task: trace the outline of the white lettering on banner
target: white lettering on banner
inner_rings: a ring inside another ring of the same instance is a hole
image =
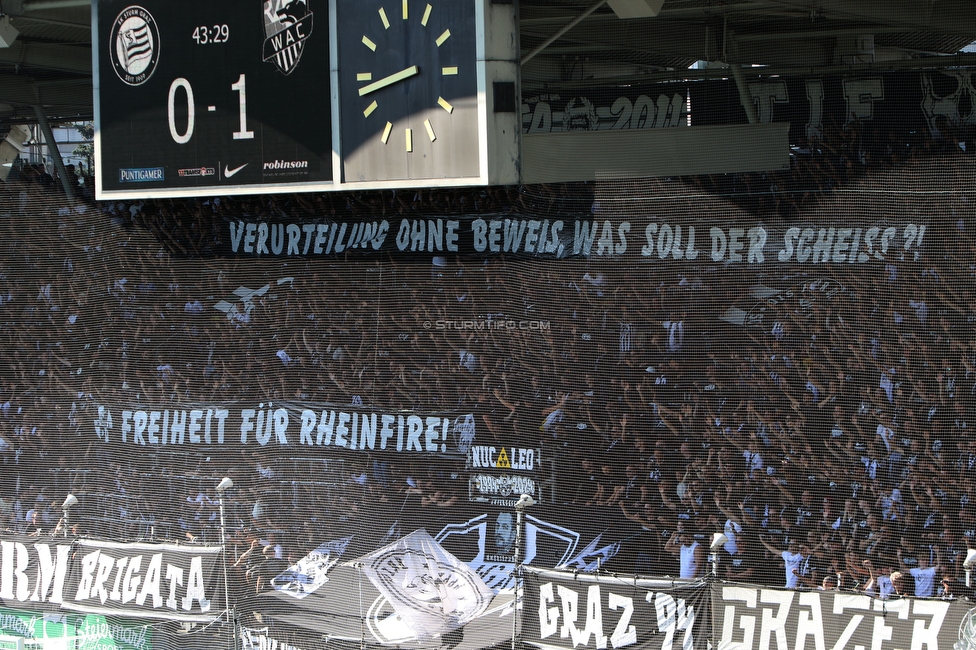
[[[536,450],[529,448],[496,448],[492,446],[472,446],[471,451],[471,468],[509,469],[530,471],[534,470],[537,459]]]
[[[637,644],[638,630],[631,622],[635,609],[633,598],[608,591],[606,602],[603,598],[600,585],[590,585],[587,589],[584,611],[580,611],[580,595],[575,590],[548,582],[539,586],[539,618],[540,640],[554,635],[558,631],[561,638],[571,639],[574,646],[591,646],[601,650],[607,648],[607,641],[615,649]],[[681,650],[694,650],[693,630],[695,619],[694,607],[687,605],[684,599],[676,599],[665,592],[648,592],[645,597],[646,602],[653,604],[656,616],[657,630],[650,630],[645,633],[664,633],[661,650],[673,650],[673,643],[676,631],[685,631],[681,644]],[[621,612],[609,637],[605,634],[604,609],[611,612]],[[576,627],[581,614],[585,617],[582,628]]]
[[[768,230],[759,224],[750,228],[713,226],[708,229],[711,245],[710,258],[715,262],[730,262],[754,265],[765,264],[767,259],[804,264],[861,264],[886,260],[895,255],[919,259],[926,229],[925,225],[909,224],[899,227],[872,227],[865,229],[842,226],[814,228],[791,227],[783,234],[779,250],[767,250],[773,241]],[[643,228],[643,244],[639,250],[643,258],[696,261],[700,252],[696,247],[696,226],[653,222]],[[608,221],[576,221],[574,227],[573,255],[601,257],[621,256],[628,250],[628,237],[632,227],[628,221],[615,223]]]
[[[562,220],[499,218],[478,218],[464,223],[450,219],[403,219],[397,224],[386,221],[345,223],[295,224],[238,221],[229,223],[231,252],[251,255],[307,256],[339,254],[356,249],[380,251],[393,231],[391,250],[414,253],[461,253],[461,236],[473,252],[490,254],[513,253],[553,256],[621,257],[631,250],[639,250],[642,259],[694,262],[699,259],[698,234],[707,232],[711,242],[710,260],[757,265],[773,261],[806,264],[862,264],[892,259],[920,258],[926,225],[910,223],[898,226],[855,227],[843,224],[791,228],[772,233],[761,224],[746,226],[700,223],[696,225],[655,221],[637,227],[629,221],[574,220],[571,234]],[[777,96],[769,94],[761,103],[765,108]]]
[[[694,607],[686,605],[684,599],[675,599],[669,594],[661,592],[657,593],[649,592],[646,596],[647,602],[654,602],[657,617],[658,631],[666,633],[665,639],[662,644],[661,650],[672,650],[675,631],[684,631],[685,633],[682,639],[682,650],[693,650],[694,646],[693,629],[695,618]]]
[[[473,490],[482,495],[494,495],[506,497],[512,495],[528,494],[532,495],[536,494],[536,485],[534,480],[526,476],[510,475],[495,476],[480,474],[470,476],[470,483]]]
[[[558,257],[563,257],[566,248],[560,241],[560,235],[564,227],[564,221],[534,220],[492,219],[493,220],[476,219],[471,224],[474,250],[480,253],[486,252],[497,253],[517,253],[520,249],[525,253],[554,254]]]
[[[63,589],[71,546],[67,545],[56,545],[53,555],[50,544],[39,543],[29,546],[22,543],[10,541],[0,541],[0,598],[7,601],[32,602],[36,603],[45,602],[60,604],[63,600]]]
[[[84,605],[87,600],[97,599],[102,606],[108,601],[126,604],[135,597],[136,606],[144,606],[151,595],[151,607],[155,609],[165,605],[169,610],[189,612],[194,609],[194,600],[199,604],[199,612],[206,613],[211,609],[211,601],[206,598],[202,558],[196,555],[190,559],[189,576],[184,580],[184,568],[168,563],[163,571],[163,553],[152,554],[141,590],[137,587],[143,578],[137,573],[141,567],[143,556],[115,558],[99,550],[95,550],[81,557],[81,573],[73,604]],[[163,580],[168,584],[168,597],[164,600],[162,596]]]
[[[390,229],[390,223],[384,220],[379,222],[366,222],[331,224],[258,223],[239,221],[229,223],[231,249],[232,253],[297,256],[337,254],[355,248],[379,250],[383,246]],[[272,245],[270,251],[267,246],[269,240]]]
[[[186,410],[156,410],[122,409],[119,424],[121,442],[144,446],[151,445],[222,445],[234,439],[233,430],[238,430],[240,444],[274,445],[333,446],[356,450],[394,450],[427,453],[447,453],[451,432],[470,423],[470,432],[456,442],[456,446],[469,446],[473,436],[473,417],[470,413],[453,419],[439,415],[429,416],[357,412],[332,409],[315,410],[291,408],[262,403],[256,408],[246,408],[233,412],[221,407],[205,407]],[[98,404],[97,417],[93,420],[96,436],[105,443],[113,441],[114,422],[110,408]],[[537,459],[536,451],[529,449],[512,449],[513,459],[510,466],[517,469],[532,469]]]
[[[268,628],[254,629],[243,627],[241,630],[242,650],[301,650],[301,648],[276,639],[269,636],[269,632]]]
[[[938,636],[950,606],[948,601],[916,599],[892,600],[885,601],[862,595],[820,592],[801,592],[728,586],[722,586],[721,597],[725,605],[722,612],[721,633],[718,650],[830,650],[884,649],[893,641],[898,623],[898,647],[909,647],[913,650],[938,650]],[[841,630],[836,639],[828,639],[825,633],[823,613],[825,607],[833,616],[832,628]],[[789,621],[795,621],[796,638],[788,638]],[[910,644],[906,643],[906,634],[911,634]]]
[[[846,117],[845,126],[853,122],[863,123],[874,118],[874,104],[885,99],[884,81],[880,78],[861,78],[859,79],[846,79],[842,80],[843,92],[846,102]]]
[[[615,611],[619,609],[623,610],[620,618],[610,638],[611,643],[614,648],[622,647],[635,644],[637,640],[636,626],[629,624],[634,612],[633,598],[619,595],[611,592],[608,596],[608,606],[610,610]]]

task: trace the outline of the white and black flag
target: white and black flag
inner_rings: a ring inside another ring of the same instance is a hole
[[[420,637],[430,637],[447,633],[460,627],[484,613],[495,595],[472,568],[448,552],[425,531],[421,529],[354,562],[392,605],[400,619]]]

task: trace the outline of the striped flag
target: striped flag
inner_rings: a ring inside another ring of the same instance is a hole
[[[152,46],[149,27],[145,22],[141,27],[127,30],[120,35],[124,43],[125,64],[127,68],[134,62],[138,60],[150,58],[152,54]]]

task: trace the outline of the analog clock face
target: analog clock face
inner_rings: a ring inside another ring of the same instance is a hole
[[[477,178],[480,170],[479,135],[477,38],[475,0],[337,0],[341,141],[345,182],[366,181]]]

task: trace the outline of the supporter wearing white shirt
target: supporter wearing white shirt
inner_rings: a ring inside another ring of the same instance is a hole
[[[929,561],[929,554],[922,549],[918,556],[918,567],[908,567],[903,561],[901,548],[898,551],[898,558],[903,571],[908,573],[913,576],[915,582],[914,595],[917,597],[927,598],[935,595],[935,578],[941,569],[941,561],[939,549],[935,546],[936,560],[935,565],[930,566]]]
[[[679,558],[680,570],[679,577],[685,579],[697,579],[703,575],[706,562],[704,547],[696,541],[693,534],[688,531],[678,530],[671,537],[665,545],[664,550],[675,555]]]
[[[896,591],[890,577],[891,567],[886,565],[880,566],[875,574],[875,568],[870,559],[865,559],[862,564],[869,570],[870,578],[864,589],[866,595],[878,598],[882,600],[887,600]]]
[[[760,542],[772,553],[782,558],[784,565],[785,587],[789,589],[795,589],[801,586],[801,577],[809,574],[809,565],[807,561],[812,553],[807,546],[790,541],[787,550],[779,550],[772,546],[760,536]]]

